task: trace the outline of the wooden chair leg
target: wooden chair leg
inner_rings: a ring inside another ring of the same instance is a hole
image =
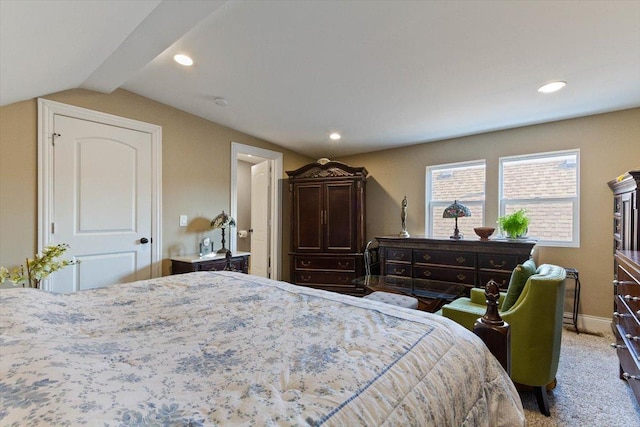
[[[541,413],[548,417],[550,416],[549,406],[547,396],[547,391],[545,386],[535,386],[534,391],[537,401]]]

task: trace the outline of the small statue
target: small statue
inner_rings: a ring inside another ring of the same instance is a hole
[[[402,230],[399,235],[399,237],[403,237],[407,238],[411,236],[410,235],[407,230],[406,226],[407,212],[407,206],[408,204],[406,194],[402,202],[401,218]]]

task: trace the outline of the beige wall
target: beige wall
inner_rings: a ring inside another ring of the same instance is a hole
[[[578,269],[582,285],[580,313],[610,319],[612,308],[612,195],[606,183],[628,170],[640,168],[640,108],[612,113],[513,129],[389,150],[339,159],[353,166],[365,166],[370,174],[367,184],[367,234],[369,238],[381,235],[396,234],[401,230],[400,205],[404,194],[408,199],[408,231],[415,235],[423,234],[425,229],[425,166],[481,159],[486,159],[487,170],[486,193],[486,225],[494,225],[498,214],[498,157],[580,148],[581,248],[538,248],[537,259],[539,263],[552,263]]]
[[[118,90],[111,94],[102,94],[86,90],[77,89],[46,96],[44,98],[162,126],[163,137],[162,146],[163,163],[162,167],[163,262],[163,274],[169,274],[169,256],[195,253],[200,238],[210,234],[219,247],[220,231],[209,231],[209,221],[223,209],[228,212],[230,207],[230,161],[231,141],[282,152],[285,171],[295,169],[313,160],[278,146],[123,90]],[[23,263],[26,256],[32,257],[37,247],[37,101],[34,99],[0,107],[0,266],[15,266]],[[283,191],[283,278],[288,278],[288,258],[289,222],[287,193]],[[188,214],[189,223],[188,227],[179,227],[179,214]]]
[[[611,316],[612,298],[611,280],[612,266],[612,197],[606,183],[627,170],[640,168],[640,108],[629,110],[430,143],[337,159],[353,166],[365,166],[370,174],[367,186],[367,237],[398,233],[400,229],[400,204],[404,194],[409,199],[407,229],[414,235],[424,234],[425,166],[479,159],[487,160],[486,225],[493,225],[498,213],[498,158],[504,156],[579,148],[581,152],[581,248],[538,248],[537,261],[574,267],[579,270],[582,284],[581,314],[607,318]],[[169,274],[169,256],[194,252],[198,241],[208,231],[208,220],[223,209],[229,209],[230,167],[230,141],[284,152],[284,170],[292,170],[314,160],[217,124],[122,90],[107,95],[79,89],[51,95],[44,98],[160,125],[163,129],[163,273]],[[37,195],[36,184],[37,110],[36,99],[0,107],[0,265],[15,266],[35,252],[37,233]],[[287,188],[283,180],[283,255],[282,278],[288,280],[289,223]],[[188,228],[178,227],[179,214],[187,214],[190,220]],[[220,236],[212,234],[217,243]]]

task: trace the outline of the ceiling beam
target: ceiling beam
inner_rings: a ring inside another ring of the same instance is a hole
[[[177,41],[189,31],[224,4],[227,0],[188,2],[166,1],[160,3],[125,40],[82,84],[83,88],[106,93],[110,93],[122,85],[138,71]]]

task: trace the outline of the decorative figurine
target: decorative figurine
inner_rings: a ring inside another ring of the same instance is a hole
[[[407,238],[411,236],[410,235],[407,230],[406,228],[407,210],[407,206],[408,204],[406,194],[402,202],[401,218],[402,230],[399,234],[399,237]]]

